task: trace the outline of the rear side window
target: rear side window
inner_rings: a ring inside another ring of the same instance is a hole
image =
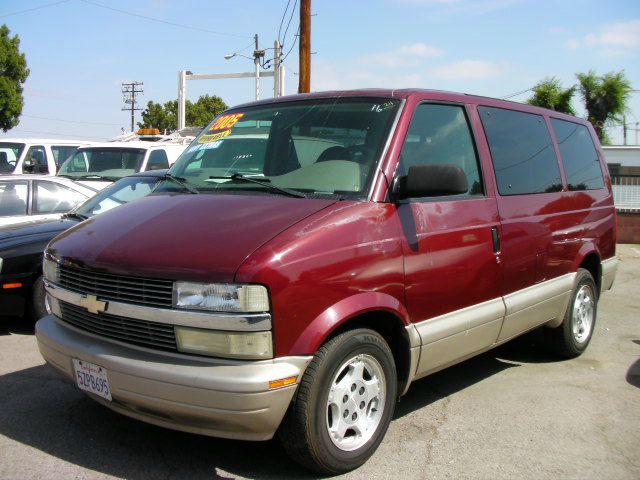
[[[491,152],[500,195],[514,195],[562,191],[562,184],[560,171],[550,135],[544,118],[539,115],[497,108],[479,107],[483,125]]]
[[[416,109],[400,156],[399,175],[406,175],[410,167],[416,165],[423,165],[446,164],[458,166],[466,173],[469,189],[466,195],[483,194],[483,190],[478,163],[472,136],[463,107],[455,105],[431,104],[421,104]]]
[[[569,190],[584,190],[604,188],[604,180],[598,156],[589,131],[584,125],[557,119],[550,119],[555,132],[566,174]]]

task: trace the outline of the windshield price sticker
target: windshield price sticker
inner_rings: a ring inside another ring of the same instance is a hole
[[[227,130],[222,132],[207,135],[203,135],[198,139],[198,143],[209,143],[217,141],[221,139],[230,135],[231,134],[231,130]]]
[[[223,142],[223,140],[219,140],[209,143],[202,144],[201,147],[202,150],[213,149],[215,149],[219,147]]]
[[[213,125],[209,129],[210,132],[222,130],[229,130],[246,114],[242,113],[234,114],[225,115],[217,119]]]
[[[110,401],[112,400],[111,393],[108,382],[107,370],[100,366],[84,361],[73,359],[74,370],[77,386],[81,389],[97,395]]]

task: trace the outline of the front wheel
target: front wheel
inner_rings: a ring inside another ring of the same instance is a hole
[[[33,321],[36,321],[50,313],[51,313],[50,307],[46,295],[44,287],[43,277],[41,276],[34,281],[32,288],[31,308],[30,310]]]
[[[551,329],[545,329],[545,338],[548,345],[554,352],[566,358],[573,358],[582,354],[590,342],[595,326],[597,310],[597,289],[594,279],[588,270],[580,268],[577,272],[576,282],[563,322],[559,327]]]
[[[305,372],[292,405],[279,431],[279,437],[284,447],[293,459],[304,466],[322,474],[336,474],[352,470],[363,464],[375,451],[384,437],[395,408],[397,381],[395,365],[392,353],[386,341],[376,332],[366,329],[358,329],[346,332],[334,338],[321,347]]]

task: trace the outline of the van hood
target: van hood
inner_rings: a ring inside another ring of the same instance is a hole
[[[114,274],[180,280],[207,282],[232,282],[237,269],[252,252],[292,225],[320,210],[334,204],[336,200],[302,199],[265,194],[251,194],[218,193],[214,194],[169,194],[151,195],[87,220],[77,227],[58,236],[49,244],[49,252],[64,263]]]

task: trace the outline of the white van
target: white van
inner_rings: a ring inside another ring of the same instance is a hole
[[[26,139],[4,138],[0,140],[0,175],[31,173],[55,175],[58,167],[82,145],[90,145],[89,141],[44,139],[30,138]]]
[[[58,176],[70,178],[97,189],[101,189],[121,178],[138,172],[151,170],[168,169],[177,159],[188,145],[184,143],[133,141],[119,142],[98,143],[80,148],[59,167]]]

